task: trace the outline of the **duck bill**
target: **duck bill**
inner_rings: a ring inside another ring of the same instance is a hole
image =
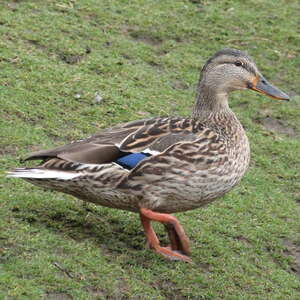
[[[254,81],[249,85],[249,88],[258,92],[266,95],[272,98],[280,100],[284,100],[288,101],[289,100],[289,96],[274,86],[270,83],[261,75],[257,77],[256,77]]]

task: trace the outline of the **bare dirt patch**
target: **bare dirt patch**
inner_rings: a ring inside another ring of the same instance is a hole
[[[290,264],[290,271],[291,271],[299,276],[300,276],[300,245],[290,240],[284,240],[284,246],[286,247],[285,254],[288,256],[292,256],[294,260],[294,262]]]
[[[96,299],[98,299],[105,298],[106,292],[101,289],[97,288],[98,287],[94,287],[90,286],[92,287],[87,287],[85,288],[91,295],[92,296]]]
[[[79,55],[67,54],[61,53],[63,54],[59,54],[59,56],[60,60],[68,64],[74,64],[78,63],[83,59],[83,55]]]
[[[9,145],[4,145],[6,146],[2,146],[0,150],[0,156],[9,155],[16,155],[17,151],[18,153],[18,148],[17,146]]]
[[[189,85],[186,83],[179,80],[174,80],[172,83],[172,88],[179,90],[185,90],[189,88]]]
[[[72,300],[73,298],[73,297],[66,293],[60,293],[56,292],[58,293],[49,293],[43,298],[46,300]]]
[[[175,283],[170,280],[166,279],[162,279],[164,280],[157,281],[154,283],[154,287],[160,290],[163,295],[164,295],[166,299],[171,300],[183,300],[188,298],[181,294],[181,290]]]
[[[295,196],[295,200],[298,205],[300,205],[300,192],[297,193],[296,191]]]
[[[0,156],[5,156],[7,155],[14,156],[21,161],[25,158],[18,155],[20,148],[19,146],[11,145],[0,145]],[[27,145],[22,147],[20,147],[28,153],[34,152],[40,150],[40,146],[36,145]]]
[[[129,33],[132,39],[138,42],[142,42],[149,45],[154,46],[158,46],[163,42],[162,39],[159,38],[155,36],[150,32],[138,31],[133,31]]]
[[[130,297],[130,298],[127,296],[129,288],[127,284],[126,280],[120,280],[112,293],[105,290],[106,289],[99,288],[95,286],[86,286],[84,289],[91,295],[92,299],[101,299],[120,300],[136,300],[141,299],[143,298],[135,297]]]
[[[251,244],[251,241],[246,237],[242,235],[236,235],[238,236],[234,236],[234,239],[241,241],[247,244]]]
[[[150,66],[158,72],[163,72],[164,70],[164,66],[161,64],[154,61],[151,61],[147,62],[149,66]]]
[[[298,131],[294,128],[286,123],[285,121],[280,119],[274,118],[268,116],[266,117],[255,121],[260,124],[267,130],[277,134],[285,135],[289,137],[299,137],[300,135]]]
[[[76,55],[78,54],[67,53],[61,52],[63,53],[58,53],[58,56],[60,60],[68,64],[72,64],[71,65],[79,63],[85,56],[91,53],[91,48],[87,46],[84,54]]]
[[[48,50],[46,46],[41,43],[42,42],[36,39],[28,39],[25,41],[29,42],[27,43],[39,49],[44,50]]]
[[[299,93],[295,92],[297,91],[290,90],[289,92],[288,90],[288,95],[291,97],[295,97],[300,96]]]
[[[18,3],[14,1],[15,2],[11,2],[7,3],[8,8],[12,10],[12,11],[16,11],[18,8]]]

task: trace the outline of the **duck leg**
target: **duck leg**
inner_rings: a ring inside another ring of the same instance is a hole
[[[190,255],[189,246],[189,244],[187,243],[182,243],[179,236],[176,231],[173,225],[169,223],[166,223],[165,226],[166,231],[168,235],[170,242],[170,246],[172,250],[179,251],[184,254],[186,255]]]
[[[187,237],[184,232],[183,228],[175,217],[168,214],[158,213],[151,210],[144,208],[140,208],[140,214],[141,220],[149,245],[158,253],[171,260],[180,260],[188,262],[191,262],[191,258],[188,257],[189,253],[189,241]],[[167,225],[170,240],[171,244],[171,247],[163,247],[161,246],[156,234],[153,229],[151,225],[151,221],[155,221],[160,222]],[[185,254],[182,254],[178,251],[181,251]]]

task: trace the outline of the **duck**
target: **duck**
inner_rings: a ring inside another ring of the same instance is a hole
[[[23,161],[38,160],[37,167],[21,167],[8,172],[8,177],[21,178],[40,187],[69,194],[81,200],[99,205],[138,213],[143,227],[148,247],[169,260],[191,262],[190,242],[180,222],[173,214],[203,207],[227,193],[240,182],[248,167],[250,158],[250,149],[248,139],[240,122],[229,106],[228,99],[230,93],[237,90],[252,90],[278,100],[289,100],[289,96],[273,85],[262,75],[252,58],[246,52],[236,49],[226,48],[217,52],[209,58],[201,70],[197,86],[195,104],[190,117],[155,117],[133,121],[107,128],[89,137],[49,150],[42,150],[31,154]],[[152,226],[152,222],[159,222],[164,225],[170,242],[169,246],[162,246]]]

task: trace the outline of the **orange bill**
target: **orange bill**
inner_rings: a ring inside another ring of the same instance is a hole
[[[286,100],[288,101],[290,99],[289,96],[267,81],[262,75],[258,75],[252,83],[249,83],[248,88],[254,90],[258,92],[266,95],[272,98],[282,100]]]

